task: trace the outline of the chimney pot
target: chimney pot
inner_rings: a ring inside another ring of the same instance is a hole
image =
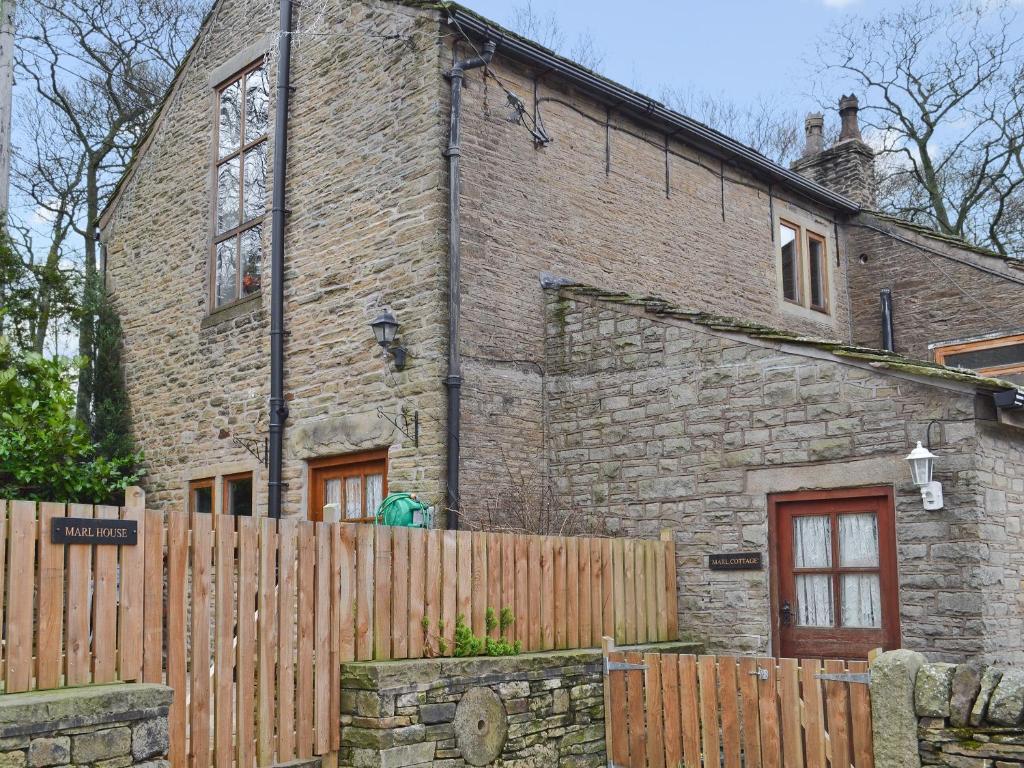
[[[805,147],[803,153],[803,157],[810,157],[822,152],[824,148],[823,139],[823,132],[824,118],[822,113],[809,113],[805,120]]]
[[[841,119],[841,129],[839,137],[839,141],[843,141],[853,139],[862,140],[861,132],[859,128],[858,119],[859,102],[856,96],[852,94],[848,96],[844,95],[839,99],[839,112]]]

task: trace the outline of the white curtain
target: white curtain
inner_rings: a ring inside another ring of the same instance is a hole
[[[330,479],[325,482],[324,487],[324,503],[323,518],[324,522],[338,522],[340,519],[340,503],[341,487],[340,480],[336,479]]]
[[[794,567],[799,568],[828,568],[832,567],[831,524],[828,515],[794,517]],[[834,626],[834,613],[831,576],[824,574],[796,575],[796,608],[797,624],[801,626]]]
[[[358,518],[363,516],[362,505],[361,477],[356,476],[354,477],[349,477],[345,479],[345,515],[346,519]]]
[[[383,475],[379,474],[371,474],[366,476],[366,516],[372,516],[376,514],[383,500]]]
[[[839,532],[840,566],[845,567],[877,568],[879,564],[878,531],[877,518],[874,513],[843,514],[839,518]],[[879,576],[875,574],[844,574],[841,578],[842,602],[842,624],[849,627],[880,627],[881,621],[880,588]]]

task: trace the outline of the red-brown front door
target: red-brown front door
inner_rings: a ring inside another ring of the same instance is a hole
[[[873,647],[898,648],[900,643],[893,499],[891,487],[777,494],[769,496],[770,534],[772,549],[772,600],[775,655],[793,658],[864,658]]]

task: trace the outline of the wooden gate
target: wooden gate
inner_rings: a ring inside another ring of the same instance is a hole
[[[854,661],[775,658],[620,652],[605,638],[605,726],[609,763],[613,768],[833,768],[873,768],[867,661]]]

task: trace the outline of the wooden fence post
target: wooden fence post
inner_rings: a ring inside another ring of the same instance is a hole
[[[606,765],[612,765],[612,736],[610,682],[608,668],[609,656],[615,648],[615,643],[613,638],[606,635],[602,637],[602,679],[604,710],[604,722]]]

